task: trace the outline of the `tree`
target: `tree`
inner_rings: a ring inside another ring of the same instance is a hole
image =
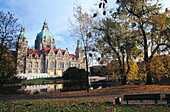
[[[131,68],[128,74],[127,75],[127,80],[129,81],[142,80],[143,77],[140,76],[138,72],[139,70],[137,63],[132,60],[130,62],[130,68]]]
[[[140,50],[137,48],[134,36],[133,35],[132,29],[134,29],[129,25],[130,23],[128,19],[127,21],[127,16],[124,14],[120,14],[122,15],[118,15],[117,18],[112,18],[106,17],[106,19],[102,19],[101,21],[97,21],[96,24],[95,29],[99,30],[98,31],[98,36],[96,39],[96,46],[101,52],[102,58],[102,62],[103,60],[108,61],[109,57],[113,60],[114,60],[119,63],[118,66],[119,66],[118,69],[112,70],[116,72],[119,71],[118,73],[114,73],[114,75],[121,75],[116,77],[121,79],[122,81],[122,85],[125,85],[127,82],[126,77],[127,79],[127,75],[129,72],[130,68],[129,61],[136,57],[140,54]],[[113,67],[110,68],[114,69]]]
[[[2,10],[0,13],[0,86],[2,87],[4,83],[6,83],[13,77],[16,72],[16,54],[17,56],[16,52],[10,51],[12,50],[16,51],[17,47],[17,42],[18,36],[17,34],[19,30],[19,24],[17,24],[17,20],[18,19],[14,18],[14,15],[8,12],[7,14],[4,14]]]
[[[89,72],[88,70],[89,66],[88,63],[89,65],[88,58],[88,52],[92,42],[92,38],[91,37],[92,35],[90,31],[91,31],[91,24],[92,20],[91,22],[92,18],[91,20],[92,16],[91,18],[87,13],[83,13],[82,10],[81,6],[76,6],[78,7],[74,8],[74,15],[73,15],[75,19],[74,23],[70,21],[69,28],[69,30],[71,34],[71,36],[77,40],[81,40],[82,44],[82,47],[84,52],[86,64],[86,67],[87,73]],[[87,91],[89,91],[89,84],[88,75],[88,73],[86,79],[87,81]]]
[[[168,61],[168,60],[170,57],[167,55],[156,55],[158,56],[154,56],[151,61],[150,64],[150,70],[153,78],[153,82],[156,84],[158,84],[158,82],[162,79],[166,77],[167,78],[169,78],[170,77],[169,73],[170,75],[169,71],[170,72],[169,64],[170,64]],[[140,76],[148,75],[145,73],[146,67],[147,66],[143,63],[141,63],[139,67],[139,73],[142,75]]]
[[[145,71],[147,75],[147,79],[146,84],[152,84],[152,76],[149,63],[150,63],[152,59],[155,54],[168,51],[170,47],[169,38],[170,32],[170,28],[169,24],[170,22],[169,17],[169,13],[170,11],[166,8],[165,12],[161,12],[162,7],[161,4],[158,4],[159,0],[156,1],[152,0],[117,0],[116,4],[117,3],[119,5],[116,12],[112,12],[111,11],[112,15],[116,15],[115,18],[118,15],[125,14],[128,16],[128,21],[129,19],[133,28],[134,26],[133,33],[134,31],[134,36],[137,37],[137,41],[143,51],[144,57],[143,59],[146,66],[146,70]],[[101,4],[105,5],[108,2],[104,0],[100,0],[102,1],[99,4],[99,8],[101,8]],[[106,15],[106,11],[104,7],[103,14]],[[95,12],[94,17],[98,16],[97,15]],[[148,55],[151,54],[150,56]]]
[[[150,68],[150,63],[154,55],[157,53],[168,51],[170,47],[170,43],[169,39],[170,35],[170,25],[169,27],[170,22],[169,13],[168,9],[165,10],[165,12],[161,12],[162,7],[160,3],[159,5],[158,2],[154,3],[152,3],[153,0],[128,0],[117,0],[117,4],[119,4],[119,6],[117,10],[118,13],[127,13],[128,17],[129,15],[129,20],[131,20],[132,24],[135,27],[134,32],[134,33],[137,38],[138,45],[139,44],[140,44],[143,50],[144,58],[144,62],[146,66],[147,79],[146,84],[152,84],[152,74]],[[148,55],[151,54],[150,56]],[[158,1],[160,0],[156,0]]]
[[[64,75],[63,78],[67,80],[76,80],[74,79],[78,80],[82,80],[81,81],[86,79],[86,74],[89,72],[87,72],[83,69],[79,69],[75,67],[71,67],[67,69],[63,74]]]

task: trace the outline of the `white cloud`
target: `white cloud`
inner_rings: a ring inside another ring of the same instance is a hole
[[[72,41],[74,40],[69,36],[68,27],[68,18],[73,18],[73,7],[75,7],[77,3],[81,5],[83,10],[87,12],[91,12],[91,8],[92,9],[96,10],[98,6],[93,5],[100,2],[100,0],[0,0],[0,6],[1,4],[0,10],[4,10],[6,12],[8,11],[15,14],[15,17],[19,19],[18,23],[23,24],[23,22],[26,30],[26,34],[29,46],[33,46],[34,44],[35,38],[37,34],[41,31],[45,18],[47,18],[47,21],[50,32],[54,35],[56,42],[57,47],[62,47],[63,49],[65,45],[65,47],[71,49],[69,50],[74,50],[76,45],[76,43]],[[116,0],[108,0],[108,6],[114,8],[115,8],[114,5]],[[162,0],[167,8],[168,4],[169,7],[170,1],[168,0]],[[92,14],[94,13],[89,13]]]
[[[58,35],[58,36],[53,37],[55,38],[55,42],[56,41],[66,42],[64,40],[64,37]]]

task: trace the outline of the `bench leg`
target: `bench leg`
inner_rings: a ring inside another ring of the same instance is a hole
[[[167,104],[170,104],[170,100],[167,100]]]
[[[128,105],[128,101],[127,99],[127,103]]]
[[[158,104],[157,100],[155,100],[155,104]]]

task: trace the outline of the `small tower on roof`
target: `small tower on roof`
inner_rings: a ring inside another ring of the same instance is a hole
[[[51,48],[55,48],[55,42],[54,37],[51,32],[50,32],[45,18],[45,21],[44,21],[42,29],[40,33],[38,33],[35,41],[35,49],[42,50],[43,49],[42,46],[45,47]]]
[[[49,30],[46,20],[46,17],[45,19],[42,30]]]
[[[25,57],[27,54],[27,48],[28,44],[27,39],[25,35],[25,27],[23,26],[22,25],[21,30],[18,38],[18,42],[17,55],[17,73],[24,73],[25,71]]]
[[[19,36],[19,38],[23,38],[22,37],[26,38],[25,33],[25,27],[23,26],[22,25],[21,30]]]
[[[77,43],[76,52],[75,52],[77,59],[82,60],[83,58],[83,52],[80,42],[80,40],[78,40]]]

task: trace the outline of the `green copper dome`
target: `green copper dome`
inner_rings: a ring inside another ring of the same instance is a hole
[[[19,37],[25,37],[26,39],[25,31],[25,27],[22,26],[21,31],[19,35]]]
[[[77,43],[77,47],[78,49],[81,48],[80,40],[78,40]]]
[[[43,40],[46,36],[50,36],[53,41],[54,39],[54,38],[51,32],[49,31],[48,26],[46,20],[47,19],[45,19],[42,30],[38,35],[38,36],[43,38]]]
[[[41,36],[43,39],[47,36],[50,36],[52,40],[53,39],[54,41],[54,38],[51,32],[47,30],[43,30],[38,34],[40,38]]]

